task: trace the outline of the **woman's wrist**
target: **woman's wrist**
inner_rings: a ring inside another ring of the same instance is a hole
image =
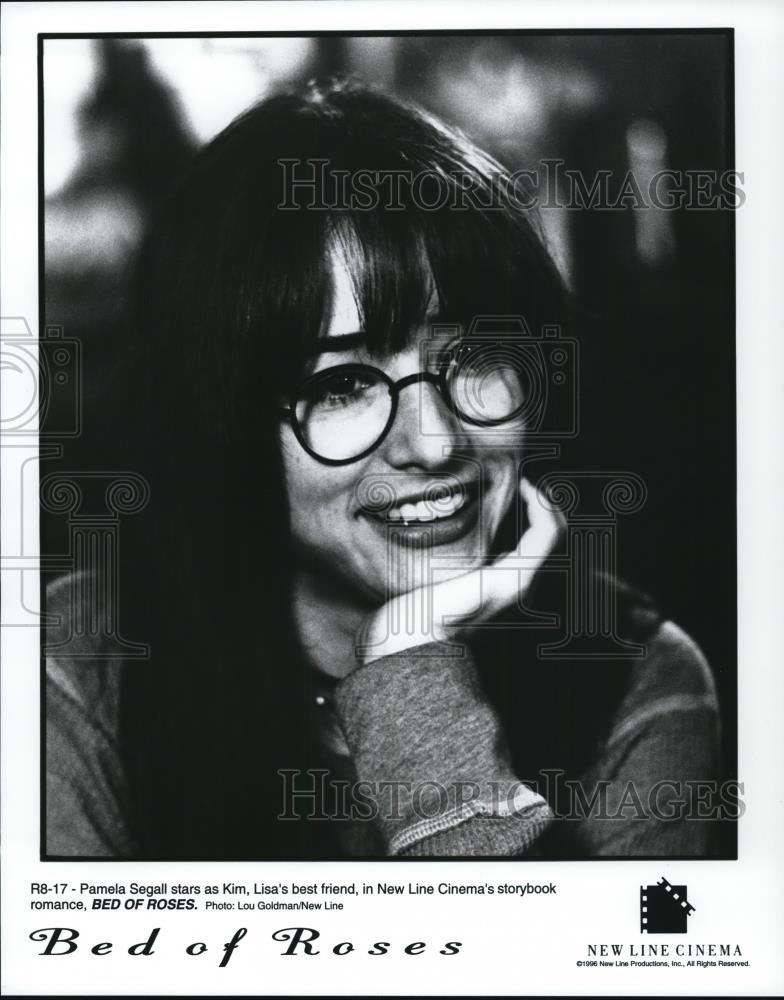
[[[397,656],[407,652],[413,652],[432,643],[441,644],[448,642],[447,630],[440,624],[421,615],[410,614],[404,623],[391,602],[384,605],[371,616],[360,630],[357,639],[357,656],[361,664],[365,666],[384,657]],[[448,648],[440,654],[451,652]]]
[[[485,695],[473,660],[465,646],[450,655],[441,644],[430,642],[392,657],[380,658],[343,679],[335,688],[336,707],[363,793],[373,801],[375,817],[391,855],[513,855],[525,852],[550,822],[552,814],[545,800],[517,778],[512,769],[500,721]]]

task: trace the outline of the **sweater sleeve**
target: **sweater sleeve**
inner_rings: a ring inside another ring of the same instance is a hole
[[[589,856],[622,857],[645,856],[710,856],[716,823],[720,730],[718,698],[710,669],[698,646],[672,622],[664,622],[650,642],[646,658],[634,668],[628,691],[616,714],[608,737],[579,783],[582,793],[574,833],[578,853]]]
[[[88,664],[77,660],[60,662],[51,658],[47,664],[46,720],[46,851],[49,856],[90,857],[128,857],[138,852],[130,833],[126,790],[111,710],[114,699],[114,668],[105,664]]]
[[[45,842],[47,855],[51,857],[126,857],[138,854],[138,847],[132,835],[127,790],[119,749],[118,726],[121,661],[107,658],[99,640],[87,634],[65,645],[72,623],[73,577],[62,577],[47,588],[47,610],[60,624],[48,627],[45,683],[46,781]]]
[[[552,812],[544,799],[514,776],[499,719],[483,693],[472,657],[445,656],[437,644],[430,644],[371,662],[348,675],[335,689],[336,706],[359,780],[376,803],[380,827],[390,856],[514,856],[528,852],[551,821]]]

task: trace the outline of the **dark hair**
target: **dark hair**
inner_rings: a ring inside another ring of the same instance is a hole
[[[531,328],[563,318],[563,286],[530,213],[518,206],[501,165],[430,115],[366,88],[335,82],[267,98],[237,119],[197,156],[153,225],[140,256],[134,321],[128,337],[133,394],[123,407],[132,438],[128,455],[150,478],[152,500],[127,560],[135,567],[123,582],[136,634],[152,645],[152,660],[127,666],[122,694],[122,740],[137,836],[146,857],[267,858],[332,854],[325,824],[277,822],[282,803],[278,769],[319,766],[304,666],[292,623],[287,512],[278,446],[280,389],[297,376],[329,313],[331,289],[327,249],[336,240],[346,251],[364,327],[373,345],[396,348],[424,316],[433,282],[444,318],[465,324],[477,314],[523,314]],[[359,171],[423,174],[430,206],[439,184],[449,195],[445,204],[429,209],[415,199],[411,185],[399,185],[400,207],[379,204],[306,209],[312,199],[335,205],[342,178]],[[286,173],[314,177],[314,190],[284,190]]]

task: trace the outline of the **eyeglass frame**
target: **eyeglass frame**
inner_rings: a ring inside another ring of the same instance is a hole
[[[317,371],[304,380],[290,396],[290,400],[295,400],[312,383],[324,378],[327,373],[331,375],[347,372],[369,372],[385,383],[391,398],[390,412],[383,430],[372,445],[356,456],[345,459],[328,459],[312,450],[307,444],[296,413],[296,402],[282,407],[282,413],[288,414],[288,419],[295,437],[306,453],[324,465],[333,466],[345,466],[361,460],[377,449],[387,437],[392,428],[397,414],[399,393],[405,388],[412,384],[430,383],[437,387],[441,397],[457,418],[474,426],[490,427],[511,422],[525,407],[525,401],[506,417],[483,420],[466,415],[455,402],[449,387],[450,381],[454,379],[454,373],[450,376],[450,370],[447,366],[436,373],[425,371],[413,373],[395,381],[382,370],[362,363],[348,363]]]

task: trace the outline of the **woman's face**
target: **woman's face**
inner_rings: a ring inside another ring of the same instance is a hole
[[[459,421],[448,408],[434,383],[420,382],[401,388],[394,424],[376,449],[360,460],[343,466],[325,465],[304,451],[288,422],[282,423],[281,442],[292,533],[299,570],[317,574],[322,583],[346,585],[372,605],[427,583],[443,580],[475,567],[489,553],[500,523],[516,496],[523,426],[505,425],[503,435]],[[361,342],[346,349],[337,338],[362,330],[350,277],[342,256],[332,254],[334,292],[331,322],[312,370],[317,372],[340,364],[363,363],[382,369],[394,382],[423,370],[421,347],[430,334],[428,321],[413,333],[409,346],[397,353],[371,358]]]

